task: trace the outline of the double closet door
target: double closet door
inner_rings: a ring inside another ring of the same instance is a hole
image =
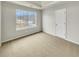
[[[55,32],[56,36],[63,37],[61,38],[66,38],[66,9],[64,8],[65,9],[56,10],[55,14],[56,16],[56,21],[55,25],[56,29],[55,27]]]

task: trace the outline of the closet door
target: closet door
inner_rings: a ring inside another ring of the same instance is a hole
[[[56,36],[58,36],[64,38],[66,37],[66,9],[59,9],[61,10],[57,10],[56,13]]]

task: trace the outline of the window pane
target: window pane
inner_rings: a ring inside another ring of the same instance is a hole
[[[20,14],[21,16],[20,11],[18,8],[16,11],[16,26],[18,29],[21,25]]]
[[[36,12],[27,11],[18,9],[16,9],[16,29],[21,29],[25,28],[25,29],[31,26],[34,26],[35,25],[36,13]]]

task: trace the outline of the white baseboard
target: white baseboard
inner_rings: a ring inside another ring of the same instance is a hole
[[[76,42],[72,40],[64,39],[72,43],[79,45],[79,42]]]
[[[11,39],[6,39],[5,41],[1,41],[1,43],[7,42],[13,40],[17,39],[18,38],[30,35],[36,33],[41,32],[41,29],[40,31],[36,31],[28,34],[24,34],[13,37],[9,38]]]
[[[67,41],[75,44],[79,45],[79,42],[76,42],[70,39],[70,40],[66,38],[63,38],[54,34],[51,34],[47,32],[44,32],[50,35],[58,37]]]

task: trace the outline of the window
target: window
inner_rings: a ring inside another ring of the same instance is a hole
[[[16,10],[16,30],[27,29],[25,28],[35,27],[36,25],[36,12],[28,11],[17,9]]]

